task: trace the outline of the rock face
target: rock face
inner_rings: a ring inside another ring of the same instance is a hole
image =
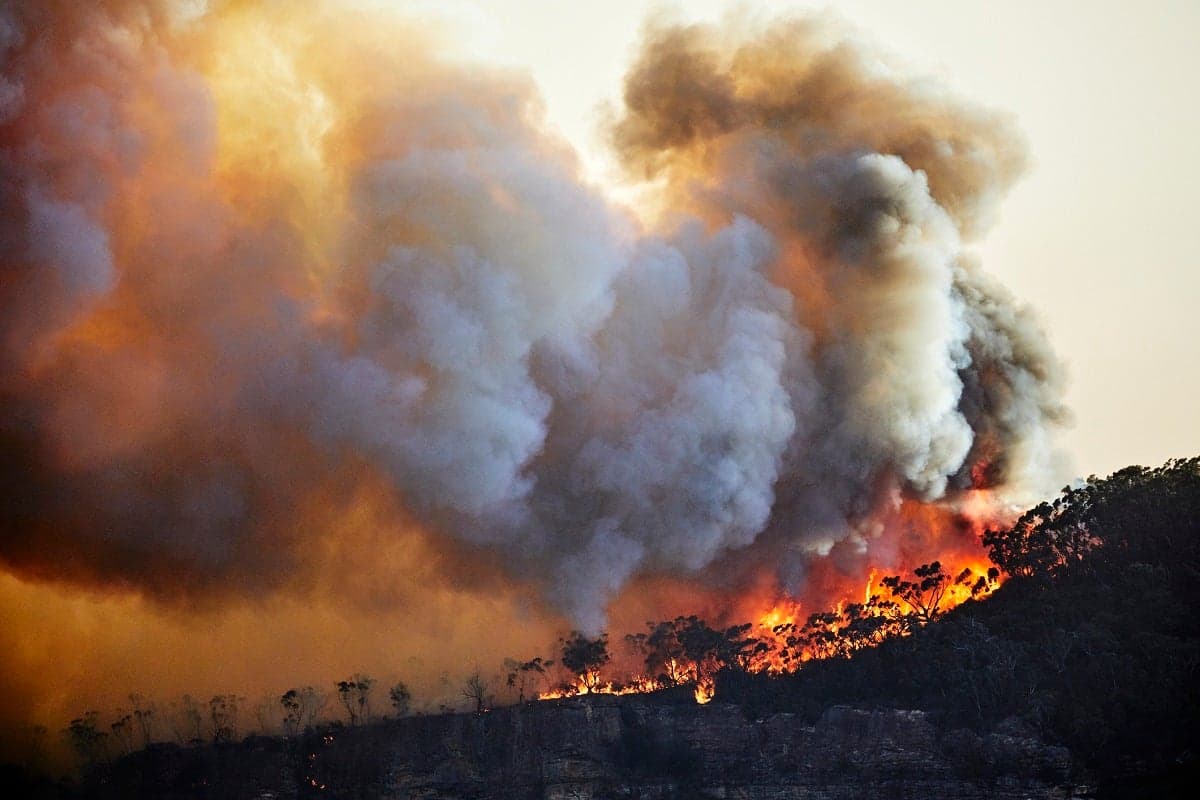
[[[105,787],[117,793],[134,785],[141,796],[274,798],[345,797],[414,800],[601,800],[606,798],[769,800],[841,800],[845,798],[1065,798],[1081,796],[1073,787],[1069,754],[1016,730],[1003,730],[982,737],[968,731],[940,732],[922,712],[831,709],[812,726],[787,713],[750,720],[738,706],[716,703],[705,706],[659,704],[642,699],[597,697],[502,708],[485,714],[421,717],[308,737],[287,745],[230,749],[201,765],[158,759],[151,770],[139,769],[135,780],[112,773]],[[191,770],[189,781],[179,780],[182,769]]]

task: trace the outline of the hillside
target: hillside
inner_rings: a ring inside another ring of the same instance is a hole
[[[631,697],[596,696],[516,705],[483,713],[412,717],[359,727],[328,726],[293,738],[262,738],[190,748],[159,744],[92,771],[80,787],[28,784],[22,790],[29,796],[218,798],[227,797],[497,798],[892,797],[1183,797],[1197,774],[1196,730],[1200,730],[1200,632],[1196,612],[1200,580],[1200,458],[1150,468],[1131,467],[1105,479],[1094,478],[1025,513],[1010,530],[988,532],[984,542],[1008,580],[988,598],[964,603],[911,633],[846,656],[808,662],[794,674],[779,676],[728,669],[717,675],[716,702],[697,707],[688,687]]]
[[[399,798],[503,800],[631,798],[761,798],[818,797],[836,800],[865,797],[924,798],[1068,798],[1076,787],[1069,753],[1016,730],[1001,730],[963,745],[959,733],[940,730],[925,713],[910,711],[865,711],[836,706],[808,725],[789,712],[753,717],[734,704],[697,705],[684,695],[653,697],[593,697],[507,707],[480,715],[456,714],[409,718],[352,729],[334,729],[289,740],[256,738],[237,745],[192,748],[160,747],[129,756],[91,780],[82,796],[104,800],[134,796],[162,798]]]
[[[1066,491],[1056,500],[1030,510],[1010,529],[987,536],[994,561],[1012,577],[986,601],[965,603],[913,635],[856,654],[853,659],[816,661],[793,675],[778,678],[725,674],[718,695],[754,708],[786,709],[812,720],[834,703],[924,709],[944,724],[986,731],[1005,720],[1016,721],[1049,741],[1064,744],[1101,784],[1103,796],[1181,796],[1197,774],[1200,700],[1200,459],[1194,458],[1151,469],[1132,467]]]

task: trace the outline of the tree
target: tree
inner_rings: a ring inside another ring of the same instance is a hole
[[[1095,544],[1078,518],[1082,505],[1086,505],[1083,491],[1066,487],[1060,497],[1051,502],[1044,502],[1025,512],[1008,531],[986,531],[982,538],[991,560],[1009,576],[1050,578],[1068,569],[1085,555]]]
[[[710,678],[722,669],[730,668],[746,670],[769,649],[769,644],[756,637],[747,635],[752,627],[750,622],[715,630],[696,615],[686,617],[680,616],[671,621],[647,622],[648,633],[625,636],[633,650],[642,655],[648,675],[661,685],[670,686]]]
[[[185,694],[178,703],[172,704],[170,718],[171,726],[179,744],[195,744],[203,741],[202,733],[203,717],[200,706],[190,695]]]
[[[750,622],[719,629],[711,628],[704,620],[693,615],[686,618],[677,618],[678,636],[685,657],[693,666],[694,677],[698,679],[711,676],[724,668],[744,668],[749,662],[759,643],[758,638],[747,635],[752,626]]]
[[[951,585],[961,585],[973,590],[972,585],[976,576],[970,569],[965,569],[952,581],[950,575],[944,571],[939,561],[934,561],[916,568],[913,573],[916,579],[912,581],[903,580],[900,576],[888,576],[881,579],[880,584],[888,588],[893,599],[902,603],[909,609],[904,618],[920,625],[928,624],[940,613],[942,601]]]
[[[1200,515],[1200,457],[1171,460],[1154,470],[1133,465],[1102,479],[1092,475],[1081,486],[1065,487],[1055,501],[1042,503],[1023,514],[1009,530],[986,531],[982,539],[992,561],[1007,575],[1048,580],[1077,571],[1093,574],[1110,561],[1119,564],[1153,560],[1173,553],[1195,555],[1197,519]]]
[[[260,700],[254,705],[254,713],[259,732],[263,735],[269,735],[278,728],[275,722],[277,699],[274,695],[268,693],[261,696]]]
[[[119,717],[109,726],[112,733],[112,740],[117,743],[121,754],[130,754],[133,750],[133,729],[134,723],[132,714],[123,714],[118,710]]]
[[[906,628],[897,603],[892,600],[884,600],[878,595],[872,595],[865,604],[852,603],[847,605],[843,611],[841,624],[838,633],[843,642],[843,651],[848,657],[863,648],[876,646],[887,639],[904,633]]]
[[[223,694],[212,697],[209,702],[209,711],[212,739],[213,743],[230,742],[236,741],[238,736],[238,719],[239,703],[245,699],[233,694]]]
[[[147,747],[154,737],[154,724],[156,709],[154,702],[137,693],[131,693],[128,697],[132,706],[132,716],[141,735],[142,747]]]
[[[85,766],[95,766],[107,757],[106,745],[107,734],[100,730],[98,725],[99,713],[95,711],[87,711],[80,717],[70,721],[68,728],[64,730],[64,734],[69,744]]]
[[[310,685],[296,690],[299,703],[299,717],[301,729],[308,729],[315,725],[321,711],[326,705],[329,699],[329,695]]]
[[[327,701],[327,697],[313,686],[306,686],[302,688],[291,688],[280,697],[279,702],[283,710],[285,732],[290,735],[294,735],[314,725],[318,714]]]
[[[290,736],[296,735],[299,730],[301,718],[301,706],[298,689],[290,689],[280,697],[279,703],[283,708],[285,733]]]
[[[397,717],[404,717],[408,712],[411,699],[411,693],[406,684],[401,681],[399,681],[390,688],[388,693],[390,702],[394,709]]]
[[[506,684],[511,688],[515,688],[518,692],[518,703],[524,702],[526,698],[526,691],[534,675],[544,679],[548,669],[554,664],[554,660],[545,660],[538,656],[528,661],[520,662],[513,659],[506,659],[504,663],[507,671],[506,678]]]
[[[489,685],[481,676],[477,669],[467,679],[462,690],[463,696],[475,703],[475,713],[480,714],[484,713],[489,699],[487,695]]]
[[[632,649],[643,657],[643,662],[648,676],[664,686],[673,686],[685,682],[689,676],[684,653],[684,647],[679,637],[679,622],[684,618],[680,617],[673,621],[647,622],[648,633],[630,634],[625,637]]]
[[[595,638],[588,638],[578,631],[572,631],[570,637],[560,640],[562,651],[561,664],[579,679],[584,691],[591,692],[600,686],[600,669],[612,659],[608,651],[608,636],[606,632]]]
[[[376,681],[372,678],[364,674],[356,673],[351,678],[337,683],[337,693],[342,704],[347,710],[351,725],[357,725],[370,721],[370,692]]]
[[[788,643],[794,647],[798,645],[801,651],[800,660],[813,659],[819,660],[847,655],[843,640],[839,637],[840,615],[833,610],[811,614],[792,641],[790,638]]]

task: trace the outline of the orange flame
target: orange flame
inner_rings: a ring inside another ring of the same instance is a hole
[[[879,541],[889,545],[900,542],[892,551],[882,551],[878,561],[865,560],[853,574],[839,572],[831,558],[812,562],[807,587],[796,596],[782,592],[769,581],[759,582],[759,596],[753,593],[716,618],[727,625],[748,617],[755,623],[748,633],[761,644],[740,666],[753,673],[784,674],[801,669],[806,662],[831,657],[847,657],[859,648],[874,646],[891,636],[906,635],[912,626],[944,613],[966,601],[991,594],[999,584],[978,538],[987,527],[1000,523],[1003,517],[989,491],[975,488],[962,494],[953,505],[905,500],[897,506],[887,524],[891,528]],[[575,678],[573,684],[538,695],[541,700],[589,694],[623,695],[650,692],[678,685],[692,685],[697,703],[709,703],[715,694],[715,675],[720,665],[672,659],[668,670],[673,679],[666,684],[641,675],[626,683],[609,682],[596,687],[596,679]],[[903,596],[884,581],[889,576],[920,584],[913,573],[916,567],[937,561],[944,579],[930,596]],[[862,633],[845,635],[864,622],[875,620],[862,626]],[[868,558],[873,553],[868,542]]]

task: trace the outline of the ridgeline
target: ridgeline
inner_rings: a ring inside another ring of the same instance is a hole
[[[51,782],[11,767],[1,779],[21,796],[52,798],[495,798],[851,798],[1186,797],[1200,773],[1200,457],[1154,468],[1130,467],[1103,479],[1093,477],[1025,513],[1010,530],[988,532],[983,541],[1007,581],[986,599],[965,602],[905,635],[823,659],[783,676],[726,668],[716,675],[716,701],[697,707],[686,687],[631,697],[586,697],[522,704],[481,713],[411,717],[352,728],[326,726],[292,737],[265,737],[193,747],[159,745],[89,769],[78,783]]]

